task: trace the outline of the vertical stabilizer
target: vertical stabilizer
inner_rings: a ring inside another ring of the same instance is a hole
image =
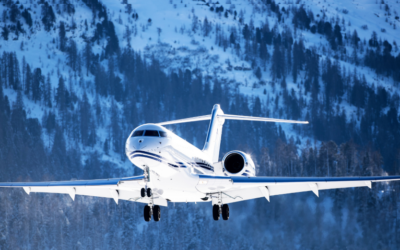
[[[219,104],[215,104],[212,110],[211,119],[204,148],[203,147],[203,152],[205,152],[210,158],[213,162],[218,162],[221,140],[223,124],[224,124],[225,120],[221,115],[225,115],[221,109]]]

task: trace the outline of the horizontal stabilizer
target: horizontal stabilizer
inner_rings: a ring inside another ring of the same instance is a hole
[[[158,123],[156,124],[160,125],[165,125],[174,124],[183,123],[199,121],[209,120],[211,119],[211,115],[203,115],[205,116],[201,116],[195,117],[182,119],[170,121]]]
[[[239,120],[256,121],[275,122],[288,123],[307,124],[308,124],[308,121],[302,121],[288,120],[271,118],[257,117],[248,116],[244,116],[234,115],[225,114],[223,115],[218,115],[218,117],[231,120]]]
[[[217,115],[217,118],[219,118],[231,120],[238,120],[255,121],[274,122],[285,123],[304,124],[308,124],[308,121],[302,121],[290,120],[280,119],[270,118],[260,117],[244,116],[234,115],[224,114],[222,115]],[[209,120],[211,119],[211,115],[203,115],[205,116],[201,116],[195,117],[182,119],[157,123],[159,125],[165,125],[183,123]]]

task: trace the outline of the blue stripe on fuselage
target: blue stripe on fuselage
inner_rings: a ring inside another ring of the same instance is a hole
[[[132,159],[138,157],[143,157],[155,160],[161,162],[163,161],[169,165],[173,167],[179,167],[175,164],[179,164],[181,168],[187,168],[187,166],[182,162],[172,162],[166,159],[166,158],[156,154],[140,150],[137,150],[130,153],[130,158]],[[197,166],[195,167],[200,167],[206,169],[210,171],[214,171],[214,168],[211,166],[207,164],[200,162],[190,162],[187,164],[193,164]]]

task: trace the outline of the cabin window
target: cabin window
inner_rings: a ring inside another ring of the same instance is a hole
[[[167,133],[168,132],[160,131],[159,132],[160,136],[163,137],[169,137]]]
[[[159,135],[158,131],[154,130],[146,130],[144,136],[150,136],[159,137]]]
[[[135,131],[132,136],[133,137],[142,136],[144,131],[145,130],[137,130],[139,131]]]

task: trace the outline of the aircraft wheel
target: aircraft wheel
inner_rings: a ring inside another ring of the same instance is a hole
[[[154,221],[160,221],[160,217],[161,215],[160,211],[160,207],[157,205],[156,204],[153,208],[153,215]]]
[[[151,197],[152,196],[152,192],[151,188],[148,188],[147,191],[147,197]]]
[[[220,217],[219,209],[220,209],[219,205],[213,205],[213,217],[215,221],[218,221]]]
[[[228,204],[224,204],[222,207],[222,216],[223,220],[228,220],[229,218],[229,208]]]
[[[147,222],[151,220],[151,210],[150,206],[146,205],[144,208],[144,218],[146,222],[147,220]]]
[[[142,188],[141,191],[141,196],[142,198],[146,196],[146,193],[144,188]]]

